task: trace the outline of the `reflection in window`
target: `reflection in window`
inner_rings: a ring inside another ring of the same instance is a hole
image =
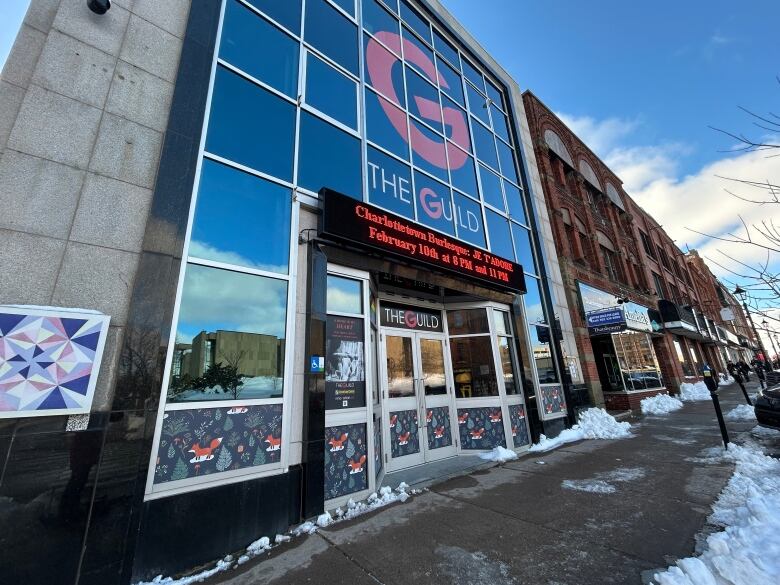
[[[516,256],[516,261],[521,265],[525,273],[536,274],[531,244],[530,230],[513,223],[511,225],[515,244]]]
[[[558,382],[558,376],[554,365],[551,348],[551,331],[549,327],[542,325],[529,325],[529,331],[533,356],[536,366],[539,382],[543,384],[548,383],[554,383]]]
[[[290,189],[216,162],[206,159],[203,164],[189,250],[190,256],[241,266],[286,274],[288,270],[291,206],[291,193]]]
[[[485,97],[480,93],[470,84],[466,82],[466,92],[468,100],[469,111],[488,126],[490,126],[490,120],[487,108],[487,102]]]
[[[171,376],[167,399],[172,402],[282,397],[283,390],[287,283],[281,280],[191,264],[186,267],[173,358],[178,374]]]
[[[469,309],[451,310],[447,311],[448,331],[450,335],[489,333],[489,328],[486,309],[482,308],[476,309]]]
[[[404,22],[406,23],[429,44],[431,43],[430,29],[428,24],[420,15],[416,10],[412,8],[406,0],[400,0],[400,14]]]
[[[300,35],[301,11],[301,0],[286,0],[282,2],[278,0],[247,0],[248,3],[254,6],[263,12],[271,18],[284,26],[297,35]]]
[[[323,61],[312,54],[308,52],[306,67],[306,91],[305,102],[327,115],[353,129],[357,129],[357,84]]]
[[[362,297],[362,285],[361,281],[329,274],[327,277],[327,311],[339,313],[363,314]]]
[[[449,187],[419,172],[415,172],[415,191],[417,199],[418,221],[423,224],[454,236],[454,231],[452,201]]]
[[[404,40],[414,46],[417,50],[412,49],[404,42],[404,55],[406,63],[434,83],[437,83],[433,72],[434,60],[433,51],[413,34],[410,31],[406,26],[402,26],[402,35]],[[422,54],[417,54],[417,51]],[[430,69],[426,71],[429,66]]]
[[[358,31],[355,25],[324,0],[307,0],[306,5],[305,32],[305,40],[314,47],[352,73],[358,76]]]
[[[491,251],[497,255],[510,260],[514,258],[514,254],[510,232],[509,223],[505,217],[501,216],[490,210],[486,210],[486,217]]]
[[[408,133],[406,113],[391,102],[367,88],[365,88],[366,131],[368,140],[399,156],[405,160],[409,160],[409,147],[406,138]],[[389,121],[394,119],[394,125]]]
[[[505,207],[500,178],[495,174],[490,171],[486,167],[479,165],[480,178],[482,189],[483,201],[501,211],[505,211]]]
[[[421,123],[410,118],[411,128],[411,142],[413,162],[415,166],[432,174],[445,181],[448,181],[447,162],[445,151],[445,146],[443,137],[435,133]]]
[[[527,293],[523,296],[528,324],[532,328],[533,325],[539,323],[546,323],[542,302],[540,283],[538,279],[526,276],[526,281]]]
[[[295,40],[236,0],[230,0],[227,4],[219,53],[220,57],[255,78],[266,83],[291,97],[296,97],[298,77],[299,42]]]
[[[486,77],[486,84],[487,94],[491,101],[499,108],[503,109],[504,107],[503,96],[499,89],[488,79]],[[494,119],[494,128],[495,126],[495,117]]]
[[[641,390],[659,388],[663,386],[660,370],[652,343],[649,336],[645,333],[630,331],[626,331],[619,333],[613,333],[612,337],[626,390]]]
[[[508,143],[510,142],[509,133],[509,123],[507,118],[495,105],[491,103],[490,108],[493,125],[493,128],[498,136]]]
[[[292,181],[293,155],[296,107],[223,67],[218,67],[214,86],[206,145],[207,151],[287,181]]]
[[[465,58],[462,61],[462,65],[464,76],[483,92],[484,92],[484,84],[481,73]]]
[[[392,101],[403,107],[406,106],[404,87],[404,69],[400,64],[400,60],[380,42],[364,33],[364,63],[366,75],[366,83],[376,89]],[[391,42],[392,38],[383,35],[383,41],[388,43],[393,50],[397,49],[400,55],[400,42]],[[385,67],[380,66],[385,63],[392,63],[390,74],[391,80],[387,80]]]
[[[474,139],[474,146],[476,154],[479,160],[484,162],[493,168],[498,170],[498,162],[495,145],[494,135],[481,124],[477,122],[472,118],[472,127]]]
[[[300,122],[300,135],[298,184],[317,193],[321,188],[326,187],[358,199],[362,199],[361,158],[360,141],[343,131],[307,112],[302,112]]]
[[[355,0],[331,0],[346,12],[350,15],[354,17],[355,15]]]
[[[461,76],[456,71],[440,58],[437,58],[437,67],[440,78],[440,86],[444,92],[458,102],[461,106],[465,106]]]
[[[528,225],[528,223],[523,205],[522,192],[519,188],[505,181],[504,182],[504,189],[509,212],[511,218],[524,224]]]
[[[443,57],[449,61],[449,63],[459,69],[459,60],[457,50],[440,34],[434,28],[433,35],[434,47],[438,53],[440,53]]]
[[[417,74],[407,67],[406,71],[407,97],[410,113],[434,128],[438,132],[443,132],[443,128],[441,118],[441,111],[439,101],[439,94],[436,88]]]
[[[519,377],[517,373],[517,366],[515,357],[511,347],[512,338],[499,336],[497,339],[498,343],[499,354],[501,361],[506,393],[507,395],[520,394]]]
[[[456,398],[471,398],[497,396],[498,391],[491,339],[487,336],[476,336],[474,337],[459,337],[450,339],[450,350],[454,377]]]
[[[511,334],[511,331],[509,319],[509,314],[503,311],[493,309],[493,317],[494,329],[497,334],[503,335],[507,335]]]
[[[450,173],[452,185],[456,188],[477,198],[478,189],[477,186],[475,165],[473,157],[466,155],[450,142],[447,145],[450,168]],[[456,169],[454,165],[458,165]]]
[[[484,248],[486,243],[481,211],[480,205],[475,201],[456,192],[453,195],[454,199],[456,224],[459,238],[480,247]]]
[[[369,201],[388,210],[414,220],[414,204],[410,169],[408,165],[402,163],[374,148],[369,145],[367,155],[367,171],[368,195]]]
[[[390,399],[415,395],[412,354],[412,339],[408,337],[402,337],[387,335],[386,340],[386,360],[388,395]]]
[[[504,143],[500,140],[497,140],[496,142],[501,170],[502,175],[510,180],[514,183],[519,183],[514,161],[514,152]]]
[[[382,31],[398,33],[398,21],[385,10],[379,0],[363,0],[362,5],[362,16],[363,26],[368,32],[375,33]]]

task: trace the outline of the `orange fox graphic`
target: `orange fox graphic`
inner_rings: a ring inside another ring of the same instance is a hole
[[[489,415],[489,421],[492,423],[496,423],[501,422],[502,419],[500,411],[497,411]]]
[[[331,446],[330,451],[333,452],[339,451],[344,449],[344,444],[348,437],[348,433],[343,433],[339,439],[333,438],[328,441]]]
[[[411,432],[406,432],[398,437],[398,444],[400,445],[404,445],[408,444]]]
[[[465,424],[466,422],[467,417],[468,419],[469,413],[468,412],[464,412],[462,415],[458,415],[458,423],[461,424]]]
[[[397,421],[398,417],[397,415],[392,415],[390,418],[390,423],[389,428],[394,428]]]
[[[367,456],[363,455],[356,461],[350,460],[347,465],[351,468],[349,474],[355,474],[359,473],[363,471],[365,462]]]
[[[443,437],[445,430],[445,429],[442,425],[434,430],[434,439],[439,439]]]
[[[218,447],[219,447],[222,441],[222,437],[212,439],[208,447],[201,447],[199,443],[194,443],[188,451],[193,453],[194,457],[190,461],[190,463],[197,463],[210,460],[214,457],[213,451]]]
[[[280,449],[281,445],[281,437],[275,439],[272,434],[268,434],[265,440],[269,445],[266,449],[267,452],[276,451]]]
[[[517,433],[517,426],[513,426],[512,429],[512,437],[515,437]]]
[[[471,438],[474,440],[480,440],[483,436],[485,430],[484,428],[480,428],[479,430],[475,429],[470,432]]]
[[[235,406],[237,407],[230,408],[227,412],[228,415],[242,414],[247,413],[249,409],[247,407],[239,406]]]
[[[432,421],[433,415],[433,411],[431,410],[427,410],[426,415],[426,423],[430,423]]]

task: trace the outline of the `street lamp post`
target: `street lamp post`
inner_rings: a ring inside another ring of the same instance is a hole
[[[746,302],[747,292],[738,285],[733,294],[740,298],[744,310],[747,316],[750,325],[765,361],[764,367],[766,368],[767,355],[760,337],[758,334]]]

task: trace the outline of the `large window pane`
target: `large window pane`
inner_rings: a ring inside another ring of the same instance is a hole
[[[408,165],[404,164],[374,148],[369,146],[367,156],[367,169],[368,197],[370,202],[407,218],[414,219],[414,204],[410,169]]]
[[[300,35],[301,11],[301,0],[247,0],[248,2],[262,11],[271,18],[286,27],[297,35]]]
[[[378,0],[363,0],[362,5],[362,11],[363,27],[371,33],[384,32],[390,32],[398,34],[399,28],[397,19],[392,16],[383,6]]]
[[[307,0],[306,7],[305,32],[305,40],[313,46],[354,74],[358,75],[358,28],[324,0]]]
[[[395,398],[411,396],[415,396],[415,390],[412,351],[412,338],[404,337],[386,335],[386,361],[388,392],[389,398]]]
[[[203,165],[189,250],[190,256],[248,267],[282,273],[288,272],[291,215],[291,190],[287,188],[210,160],[205,159]]]
[[[436,176],[445,181],[449,181],[448,174],[448,168],[445,150],[444,138],[423,125],[423,124],[412,119],[410,128],[412,153],[412,158],[414,165]]]
[[[455,67],[459,69],[459,60],[457,51],[454,46],[449,43],[445,38],[434,29],[433,36],[434,48],[446,59]]]
[[[512,223],[512,231],[515,243],[516,259],[517,263],[521,264],[524,271],[531,274],[538,274],[534,262],[531,244],[531,238],[529,230],[516,224]]]
[[[490,109],[493,126],[492,126],[496,133],[508,143],[510,142],[509,133],[508,118],[491,102]]]
[[[340,7],[346,12],[350,15],[354,17],[355,15],[355,0],[331,0]]]
[[[477,334],[489,332],[489,326],[486,309],[482,308],[475,309],[447,310],[448,331],[449,335]]]
[[[472,127],[474,139],[474,145],[476,154],[479,160],[484,162],[494,169],[498,169],[498,161],[497,157],[494,137],[492,133],[481,124],[472,119]]]
[[[431,37],[430,28],[427,22],[416,10],[412,8],[406,0],[400,0],[400,13],[403,20],[406,23],[429,44],[431,43]]]
[[[221,58],[256,78],[292,97],[296,97],[298,81],[298,73],[299,43],[280,29],[270,23],[236,0],[228,0],[219,53]]]
[[[545,312],[543,306],[539,280],[535,278],[526,276],[526,284],[527,292],[523,297],[528,325],[532,329],[535,324],[540,323],[546,323]]]
[[[505,385],[505,390],[507,395],[519,394],[520,390],[518,370],[514,354],[511,347],[512,342],[512,338],[506,337],[498,337],[497,339]]]
[[[410,113],[434,128],[438,132],[443,132],[438,90],[419,75],[408,68],[406,70],[407,96],[407,100]]]
[[[443,115],[445,130],[445,136],[459,146],[468,152],[472,151],[466,112],[453,101],[446,96],[446,94],[440,93],[443,109]]]
[[[480,178],[482,189],[483,201],[488,204],[504,212],[505,207],[500,178],[486,167],[479,165]]]
[[[474,159],[449,142],[447,145],[450,168],[450,173],[452,185],[456,188],[472,196],[477,197],[478,190],[477,186],[475,164]]]
[[[307,112],[302,112],[300,125],[299,170],[298,185],[316,192],[325,186],[357,199],[362,199],[361,160],[360,141],[345,132]]]
[[[482,76],[480,72],[464,57],[462,60],[462,69],[465,77],[475,85],[480,91],[484,92],[484,84]]]
[[[527,225],[528,223],[524,208],[522,194],[521,190],[517,187],[505,181],[504,180],[503,184],[510,217],[515,220]]]
[[[327,312],[333,312],[344,313],[363,314],[362,297],[362,282],[358,280],[328,274],[327,279]]]
[[[473,87],[470,83],[466,83],[466,92],[468,100],[468,107],[470,112],[477,117],[488,126],[490,126],[490,120],[488,111],[486,98]]]
[[[462,79],[455,69],[439,58],[437,58],[437,67],[440,79],[438,80],[443,91],[461,105],[465,107]]]
[[[482,215],[481,206],[475,201],[456,192],[453,195],[454,199],[456,224],[459,238],[463,240],[484,248],[486,243]]]
[[[366,125],[366,132],[368,140],[405,159],[409,160],[409,146],[407,140],[407,118],[405,112],[366,87],[365,91]]]
[[[294,138],[295,134],[295,106],[220,66],[217,71],[211,107],[206,145],[207,151],[263,172],[288,181],[292,180]]]
[[[504,108],[504,103],[503,96],[499,89],[490,81],[486,79],[486,84],[487,94],[491,101],[495,103],[499,108]]]
[[[309,53],[307,57],[306,72],[306,103],[353,129],[357,129],[357,84],[353,81],[314,55]]]
[[[502,175],[515,183],[519,182],[515,165],[514,152],[505,143],[500,140],[496,140],[496,142]]]
[[[404,41],[403,51],[404,53],[404,59],[408,66],[412,67],[432,82],[436,84],[436,80],[433,51],[425,44],[405,26],[402,26],[402,34]]]
[[[418,221],[423,224],[454,236],[453,213],[451,195],[449,187],[419,172],[415,172],[415,190],[417,199]]]
[[[472,398],[498,396],[498,391],[491,339],[488,335],[478,337],[467,337],[450,339],[450,347],[455,386],[456,398]]]
[[[190,264],[186,269],[175,343],[172,373],[168,391],[169,402],[281,397],[283,392],[287,282],[280,280]]]
[[[364,33],[364,45],[366,82],[392,101],[403,107],[406,107],[406,98],[404,90],[404,70],[401,60],[376,39]],[[391,43],[391,38],[384,37],[394,51],[398,49],[400,54],[400,42]]]
[[[486,215],[491,251],[497,255],[510,260],[514,258],[514,254],[510,234],[509,222],[505,217],[501,216],[490,210],[486,210]]]
[[[558,382],[558,376],[554,364],[551,351],[551,333],[549,327],[541,325],[530,325],[529,329],[533,358],[536,364],[537,372],[540,384],[553,383]]]

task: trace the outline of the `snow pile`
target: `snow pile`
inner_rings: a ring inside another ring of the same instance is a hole
[[[539,452],[548,451],[564,444],[585,439],[616,439],[632,437],[629,422],[619,422],[604,410],[599,408],[592,408],[580,414],[579,423],[571,428],[563,431],[555,438],[549,439],[544,435],[540,435],[540,442],[530,448],[530,452]]]
[[[683,401],[702,401],[711,399],[710,393],[706,386],[703,382],[699,381],[694,384],[686,383],[682,383],[680,386],[680,399]]]
[[[405,502],[412,495],[418,494],[420,490],[410,490],[408,483],[401,482],[395,491],[389,487],[383,487],[377,492],[373,493],[363,502],[355,502],[351,498],[347,504],[347,510],[338,509],[334,511],[335,519],[328,511],[318,517],[316,522],[307,521],[291,530],[289,535],[277,534],[273,545],[268,537],[262,537],[250,544],[234,563],[233,555],[229,555],[218,561],[214,567],[189,576],[176,579],[159,575],[149,582],[140,582],[136,585],[189,585],[202,582],[216,574],[243,565],[254,557],[283,543],[290,541],[292,537],[298,537],[305,534],[314,534],[319,527],[325,527],[337,522],[351,519],[368,512],[385,506],[395,502]]]
[[[710,535],[706,541],[706,548],[700,557],[682,559],[662,573],[655,573],[654,579],[661,585],[709,585],[730,584],[773,585],[780,582],[780,557],[778,553],[777,536],[780,531],[780,508],[777,504],[776,495],[780,489],[780,461],[765,455],[756,448],[730,444],[723,457],[736,463],[735,473],[714,504],[710,522],[723,527],[723,531]]]
[[[642,413],[646,415],[663,415],[680,409],[683,407],[683,403],[679,400],[666,394],[659,394],[654,396],[643,399],[640,403]]]
[[[735,382],[734,378],[727,374],[719,373],[720,379],[720,385],[730,385],[734,383]]]
[[[752,421],[756,420],[754,408],[755,407],[744,404],[736,407],[725,415],[725,419],[737,421]]]
[[[481,454],[478,456],[482,459],[499,463],[504,463],[508,461],[518,459],[517,453],[501,446],[497,446],[490,452]]]

